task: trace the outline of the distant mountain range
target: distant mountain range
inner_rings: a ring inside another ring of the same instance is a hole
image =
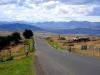
[[[33,23],[33,25],[37,26],[44,29],[69,29],[82,28],[93,28],[100,29],[100,22],[92,22],[84,21],[80,22],[76,21],[72,21],[68,22],[49,22],[37,23]]]
[[[38,23],[34,23],[20,22],[0,22],[0,31],[22,31],[26,29],[31,29],[33,32],[38,31],[45,31],[61,34],[100,34],[100,22],[89,22],[85,21],[81,22],[71,21],[69,22],[48,22]]]
[[[23,23],[11,22],[13,23],[9,22],[4,22],[6,23],[2,22],[0,24],[0,31],[24,31],[26,29],[31,29],[33,31],[43,31],[43,29],[32,25],[28,23]]]
[[[96,29],[86,28],[77,28],[73,29],[61,29],[49,30],[51,32],[61,34],[88,34],[95,35],[99,34],[100,36],[100,29]]]

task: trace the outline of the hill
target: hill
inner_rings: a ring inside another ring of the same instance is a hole
[[[0,24],[0,31],[22,31],[26,29],[31,29],[33,31],[43,31],[43,29],[32,25],[28,23],[23,23],[11,22],[13,23],[9,22],[4,22],[6,23],[2,22]]]
[[[69,22],[49,22],[37,23],[33,23],[33,25],[35,25],[46,30],[50,32],[61,34],[100,34],[100,22],[95,22],[81,21],[82,22],[75,21],[71,21]]]
[[[95,28],[93,27],[98,28],[99,27],[100,29],[100,22],[95,22],[81,21],[82,22],[75,21],[71,21],[69,22],[49,22],[37,23],[33,23],[33,25],[35,25],[44,29],[69,29],[82,28]]]
[[[96,29],[86,28],[76,28],[74,29],[62,29],[50,30],[49,31],[54,33],[63,34],[85,34],[98,35],[96,34],[100,35],[100,29]]]
[[[0,22],[0,31],[22,31],[26,29],[31,29],[33,32],[38,31],[46,31],[54,33],[63,34],[100,34],[100,22],[89,22],[85,21],[81,22],[72,21],[68,22],[43,22],[41,23],[37,22],[39,23],[34,23],[20,22]]]

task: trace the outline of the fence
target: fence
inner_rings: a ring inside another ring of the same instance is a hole
[[[77,48],[74,46],[66,46],[66,48],[64,48],[71,52],[79,53],[84,54],[91,56],[100,56],[100,47],[98,45],[98,47],[91,45],[82,45],[78,48]]]
[[[100,56],[100,47],[98,47],[91,45],[87,46],[89,45],[82,45],[80,48],[81,52],[83,52],[93,56]]]
[[[2,50],[0,52],[0,61],[4,61],[11,60],[14,58],[15,59],[19,57],[25,56],[25,52],[24,47],[23,45],[19,45],[21,46],[17,48],[15,47],[11,48]]]

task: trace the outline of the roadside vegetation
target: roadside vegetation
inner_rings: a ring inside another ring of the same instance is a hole
[[[48,37],[47,36],[46,40],[51,46],[57,49],[63,49],[63,47],[61,47],[61,44],[56,42],[50,39],[52,38]]]
[[[29,56],[19,59],[11,60],[13,61],[8,61],[1,63],[0,64],[0,75],[35,75],[35,69],[33,63],[33,54],[30,54]]]
[[[34,42],[33,33],[31,30],[26,29],[23,33],[23,35],[17,32],[13,32],[11,35],[7,36],[1,36],[0,39],[0,75],[36,75],[35,68],[33,62],[34,64],[34,44],[33,40]],[[27,35],[27,39],[26,37]],[[27,48],[27,52],[26,50]],[[27,30],[29,31],[26,31]]]

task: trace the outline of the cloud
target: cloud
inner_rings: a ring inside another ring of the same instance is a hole
[[[92,16],[90,15],[95,16],[100,16],[100,6],[98,7],[93,9],[93,11],[88,15]]]
[[[64,3],[73,4],[94,4],[92,3],[97,4],[99,4],[100,2],[100,0],[0,0],[0,4],[7,3],[5,4],[12,3],[10,4],[14,3],[18,3],[19,1],[19,5],[21,2],[23,5],[24,2],[37,3],[45,2],[52,1],[59,1]]]
[[[68,3],[69,5],[69,3],[72,4],[99,4],[100,2],[100,0],[59,0],[59,1]]]
[[[94,16],[95,15],[90,13],[94,13],[94,11],[96,11],[100,10],[100,9],[96,9],[100,6],[97,4],[67,4],[63,2],[61,2],[65,0],[60,1],[56,0],[16,0],[18,1],[14,0],[7,0],[8,2],[8,4],[0,5],[0,20],[13,21],[21,21],[36,22],[54,21],[73,21],[71,20],[78,21],[95,21],[93,22],[98,21],[96,22],[100,21],[100,15],[96,15]],[[67,0],[68,1],[73,3],[74,2],[80,2],[78,1],[83,2],[82,1],[84,2],[85,0],[84,1],[82,0],[77,1]],[[95,14],[97,14],[96,12]],[[88,1],[90,0],[87,0]]]
[[[10,4],[17,3],[17,0],[0,0],[0,5],[6,4]]]

